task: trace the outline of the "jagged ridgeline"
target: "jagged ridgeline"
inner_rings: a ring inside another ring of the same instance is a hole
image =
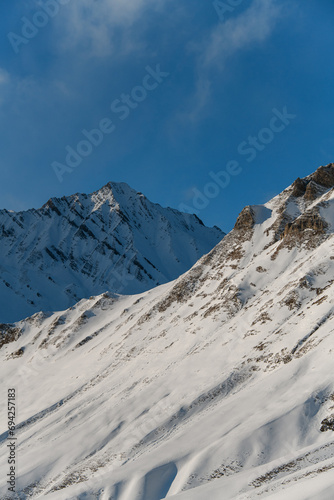
[[[16,321],[41,310],[52,311],[64,309],[75,304],[79,299],[108,291],[125,294],[139,293],[176,278],[187,270],[204,254],[211,250],[225,235],[218,227],[208,228],[194,215],[183,214],[175,210],[152,203],[141,193],[137,192],[124,183],[109,183],[100,190],[90,195],[81,194],[49,200],[42,208],[17,213],[4,210],[0,211],[0,250],[1,254],[0,275],[0,322]]]

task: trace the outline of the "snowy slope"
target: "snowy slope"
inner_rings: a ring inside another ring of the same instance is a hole
[[[40,313],[15,325],[3,326],[0,371],[1,388],[14,384],[18,393],[18,442],[20,498],[127,500],[201,500],[258,499],[330,500],[334,494],[334,434],[330,427],[326,432],[322,421],[334,415],[334,187],[334,164],[296,182],[264,206],[246,207],[239,216],[234,229],[212,251],[176,280],[135,296],[123,296],[107,293],[81,301],[70,309],[50,315]],[[0,470],[6,471],[6,416],[4,405],[1,409]],[[0,498],[6,498],[3,473],[0,479]]]
[[[118,293],[138,293],[176,278],[190,268],[201,256],[209,251],[225,236],[217,227],[206,228],[195,215],[188,215],[150,202],[144,195],[133,190],[127,184],[110,183],[91,195],[78,194],[60,199],[51,199],[40,209],[17,213],[4,210],[0,211],[0,322],[14,322],[42,310],[54,311],[72,306],[82,298],[101,293],[108,289]]]

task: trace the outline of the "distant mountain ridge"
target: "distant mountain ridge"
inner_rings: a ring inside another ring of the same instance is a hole
[[[0,322],[13,322],[41,310],[58,310],[74,305],[78,300],[109,290],[116,293],[130,294],[142,292],[157,285],[173,280],[186,271],[204,254],[213,248],[225,235],[218,227],[206,228],[196,215],[183,214],[175,210],[152,203],[142,194],[137,192],[124,183],[110,183],[90,195],[82,194],[50,199],[42,208],[17,213],[4,210],[0,210]]]

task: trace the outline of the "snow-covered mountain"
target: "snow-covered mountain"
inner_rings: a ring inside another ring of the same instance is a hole
[[[334,163],[303,179],[297,179],[290,187],[263,206],[248,206],[241,212],[232,231],[207,255],[203,256],[190,270],[176,280],[135,296],[124,296],[108,293],[82,300],[70,309],[50,315],[40,313],[14,325],[3,325],[0,370],[1,385],[17,387],[18,416],[16,436],[19,472],[17,486],[21,498],[46,498],[52,500],[96,499],[105,500],[213,500],[246,499],[331,500],[334,493],[334,235]],[[6,406],[1,405],[0,470],[7,471]],[[1,498],[6,498],[5,474],[0,477]]]
[[[187,270],[204,254],[211,250],[225,235],[218,227],[208,228],[194,215],[184,214],[170,208],[166,209],[149,201],[144,195],[133,190],[125,183],[110,183],[91,195],[79,194],[67,197],[50,199],[41,209],[16,213],[5,210],[0,211],[0,322],[11,322],[19,320],[41,310],[56,310],[70,307],[80,300],[110,290],[114,292],[129,294],[143,292],[155,286],[175,279]]]

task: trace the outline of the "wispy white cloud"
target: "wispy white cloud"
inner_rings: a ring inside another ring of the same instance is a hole
[[[206,41],[190,45],[190,50],[197,55],[197,71],[198,75],[194,94],[191,99],[191,108],[182,118],[186,118],[190,121],[195,121],[201,117],[205,107],[210,98],[211,92],[211,84],[212,72],[222,71],[226,66],[228,59],[247,49],[255,47],[262,44],[270,37],[281,14],[281,9],[276,0],[254,0],[249,8],[237,16],[233,17],[223,23],[219,23],[213,28]]]
[[[62,37],[58,46],[63,50],[81,47],[85,47],[85,58],[90,55],[104,57],[121,50],[124,53],[144,49],[143,42],[140,42],[132,27],[148,9],[159,9],[167,0],[80,0],[80,2],[74,1],[67,5],[67,14],[62,18],[60,27],[62,32]],[[121,40],[121,44],[115,42],[115,33],[118,27],[122,30]]]
[[[1,68],[0,69],[0,105],[2,105],[6,97],[7,92],[10,86],[11,80],[10,75],[5,69]]]
[[[254,0],[250,7],[238,16],[230,19],[224,23],[220,23],[214,28],[206,45],[203,51],[200,55],[200,63],[203,68],[211,66],[223,67],[227,59],[242,50],[263,42],[270,36],[281,13],[281,9],[276,0]]]
[[[0,85],[8,84],[10,81],[10,76],[8,72],[2,68],[0,68]]]

